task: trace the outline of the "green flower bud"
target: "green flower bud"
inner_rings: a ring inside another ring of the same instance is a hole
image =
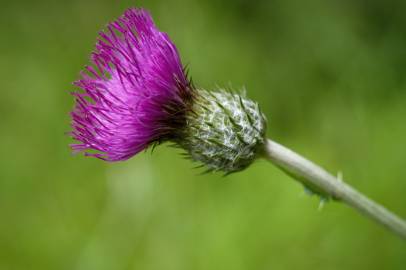
[[[203,163],[208,169],[208,171],[223,171],[227,174],[245,169],[248,166],[257,158],[258,154],[262,149],[265,141],[266,123],[266,118],[259,108],[258,104],[248,99],[244,96],[222,90],[215,92],[211,92],[204,90],[198,90],[192,110],[187,115],[187,122],[184,134],[178,144],[186,150],[191,159]]]

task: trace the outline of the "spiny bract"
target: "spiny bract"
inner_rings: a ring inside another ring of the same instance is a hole
[[[258,104],[240,95],[222,90],[215,92],[211,92],[204,90],[198,90],[196,99],[194,103],[192,112],[187,115],[187,124],[183,139],[177,143],[185,149],[193,160],[201,162],[207,166],[209,171],[224,171],[226,174],[242,170],[252,163],[261,149],[265,141],[266,119],[260,110]]]

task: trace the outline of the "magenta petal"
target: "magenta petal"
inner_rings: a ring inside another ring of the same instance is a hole
[[[86,155],[93,156],[110,161],[125,160],[145,149],[152,143],[170,138],[176,127],[173,123],[179,124],[179,114],[186,111],[187,101],[191,99],[193,89],[186,75],[176,48],[167,35],[157,29],[151,17],[147,11],[133,8],[128,10],[117,20],[109,24],[106,31],[100,33],[95,51],[91,55],[92,65],[85,68],[79,80],[73,83],[83,90],[74,93],[76,105],[72,113],[72,128],[71,137],[80,142],[71,146],[74,151],[85,151]]]

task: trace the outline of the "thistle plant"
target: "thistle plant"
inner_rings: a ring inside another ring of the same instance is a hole
[[[182,149],[189,158],[205,167],[207,171],[221,172],[228,174],[246,169],[256,159],[265,158],[302,183],[305,187],[324,201],[330,199],[344,202],[385,226],[406,239],[406,225],[405,221],[352,188],[341,179],[334,177],[323,169],[289,149],[265,137],[267,122],[257,103],[247,98],[244,93],[236,93],[222,89],[209,91],[196,87],[189,78],[176,47],[165,33],[158,30],[147,10],[131,8],[99,34],[95,49],[91,56],[91,63],[81,73],[80,79],[74,83],[80,89],[72,93],[76,101],[75,107],[72,112],[72,128],[71,137],[79,142],[70,146],[75,151],[107,161],[124,161],[145,149],[165,142],[169,142]]]

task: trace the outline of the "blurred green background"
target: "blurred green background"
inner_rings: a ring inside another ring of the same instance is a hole
[[[169,34],[178,47],[184,63],[188,65],[196,85],[210,89],[220,86],[246,87],[250,98],[259,101],[269,120],[269,136],[301,153],[335,173],[342,170],[345,180],[402,216],[406,217],[406,1],[335,0],[217,1],[180,0],[170,1],[2,1],[0,9],[0,69],[1,79],[0,116],[0,269],[69,269],[80,270],[163,269],[167,270],[218,269],[406,269],[406,244],[383,228],[342,204],[330,203],[318,212],[318,198],[305,195],[301,186],[266,161],[259,161],[245,171],[224,178],[219,174],[199,175],[193,164],[179,156],[177,150],[162,145],[153,154],[143,153],[125,162],[108,164],[99,160],[71,154],[68,144],[73,142],[65,133],[71,129],[69,115],[74,100],[69,94],[74,88],[71,84],[88,60],[99,30],[130,6],[144,7],[150,10],[160,28]]]

